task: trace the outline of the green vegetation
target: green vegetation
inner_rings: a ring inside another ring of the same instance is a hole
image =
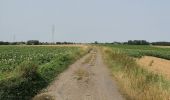
[[[68,66],[68,65],[72,63],[77,59],[86,53],[87,50],[83,48],[79,47],[68,47],[46,46],[1,46],[0,49],[0,100],[28,100],[38,93],[41,89],[47,86],[57,75],[65,70]]]
[[[110,47],[111,47],[116,50],[118,50],[125,53],[130,56],[137,57],[148,56],[152,56],[166,59],[170,60],[170,48],[160,48],[147,45],[141,46],[143,45],[106,45]]]
[[[136,63],[134,59],[127,55],[131,55],[132,52],[136,52],[136,56],[137,55],[142,55],[138,52],[142,52],[141,48],[146,52],[150,50],[153,50],[154,47],[144,46],[112,46],[109,48],[110,47],[105,47],[103,50],[103,54],[106,62],[111,70],[114,77],[118,82],[121,88],[122,93],[123,93],[128,100],[168,100],[170,97],[170,81],[166,80],[160,75],[155,74],[144,69],[138,65]],[[154,48],[157,49],[159,53],[162,50],[162,52],[164,52],[162,49],[158,48]],[[133,53],[133,57],[134,55],[135,53]]]

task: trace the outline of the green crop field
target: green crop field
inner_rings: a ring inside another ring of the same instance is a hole
[[[81,47],[75,47],[59,46],[61,47],[53,46],[0,46],[0,100],[25,100],[29,99],[37,93],[43,88],[47,86],[56,76],[67,68],[69,64],[73,63],[74,61],[86,53],[85,49]]]
[[[129,55],[129,56],[136,57],[148,56],[152,56],[166,59],[170,60],[170,48],[163,48],[155,47],[147,45],[106,45],[108,46],[114,48],[112,49],[117,49]]]

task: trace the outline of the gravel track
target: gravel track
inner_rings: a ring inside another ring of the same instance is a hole
[[[35,100],[124,100],[124,99],[120,93],[119,94],[118,88],[115,81],[113,79],[107,67],[103,62],[102,56],[99,50],[95,49],[97,50],[92,50],[92,52],[88,54],[70,66],[66,71],[59,75],[59,76],[46,90],[46,92],[44,92],[38,95],[33,99]]]

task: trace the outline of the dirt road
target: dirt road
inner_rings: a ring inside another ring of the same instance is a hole
[[[63,73],[48,87],[46,92],[38,95],[38,96],[35,97],[35,100],[124,100],[120,93],[119,92],[116,84],[109,73],[109,71],[103,62],[101,54],[98,50],[93,50],[92,52],[87,55],[70,66],[68,70],[67,70]]]

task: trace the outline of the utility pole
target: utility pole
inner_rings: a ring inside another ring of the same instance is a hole
[[[55,29],[55,25],[52,25],[52,44],[54,44],[54,37]]]

